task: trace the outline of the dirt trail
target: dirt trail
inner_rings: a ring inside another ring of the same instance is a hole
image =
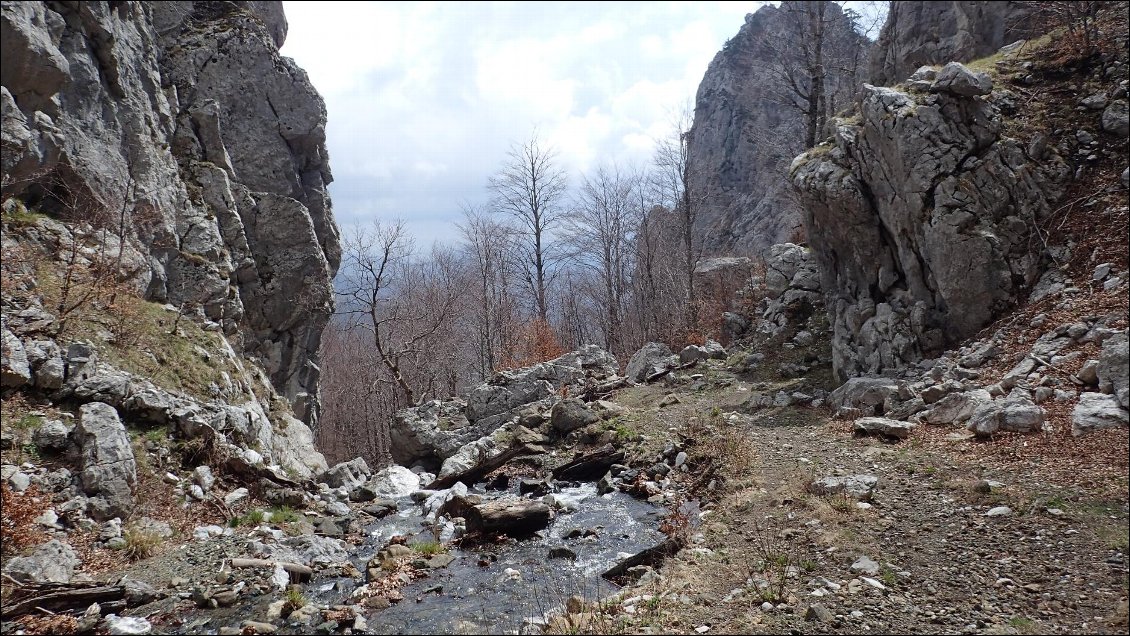
[[[670,430],[690,431],[693,438],[722,440],[690,447],[692,474],[707,465],[707,457],[719,457],[729,481],[717,480],[713,507],[692,537],[691,546],[663,568],[663,579],[635,591],[659,596],[638,608],[621,627],[628,631],[688,631],[710,627],[709,632],[940,633],[1126,633],[1127,607],[1127,481],[1124,467],[1095,465],[1091,475],[1051,470],[1034,460],[998,461],[1002,449],[984,446],[1043,444],[1038,437],[1015,437],[984,443],[967,440],[960,429],[918,430],[901,443],[852,436],[849,422],[833,421],[823,409],[783,407],[761,409],[747,414],[732,411],[749,393],[750,383],[715,368],[706,374],[724,387],[693,391],[652,386],[632,389],[617,396],[621,402],[641,409],[632,424],[653,439]],[[857,474],[874,475],[879,481],[868,506],[844,496],[817,496],[806,491],[815,478]],[[672,389],[683,402],[661,409],[651,406]],[[1125,445],[1126,431],[1105,431],[1113,443]],[[1003,505],[1011,511],[996,517],[986,513]]]

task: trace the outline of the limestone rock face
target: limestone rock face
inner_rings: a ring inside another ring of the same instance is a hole
[[[992,98],[952,94],[952,81],[931,94],[864,85],[859,123],[838,120],[835,140],[796,158],[790,171],[805,206],[805,222],[812,250],[820,267],[822,287],[833,330],[833,366],[841,379],[899,368],[970,336],[1014,304],[1021,291],[1039,279],[1039,255],[1029,250],[1031,221],[1048,215],[1066,174],[1065,164],[1052,151],[1040,162],[1027,156],[1021,141],[1001,136],[1001,116]],[[946,77],[962,75],[964,70],[956,68]]]
[[[965,62],[994,53],[1003,46],[1033,35],[1025,27],[1025,18],[1030,10],[1019,2],[951,1],[891,2],[888,16],[870,58],[870,79],[876,85],[888,85],[903,80],[921,66],[944,64],[951,61]]]
[[[332,279],[340,259],[338,236],[326,187],[332,179],[325,144],[326,108],[304,72],[277,51],[288,30],[281,2],[86,2],[80,3],[6,2],[0,24],[2,43],[3,170],[6,192],[39,211],[61,218],[74,217],[98,227],[108,214],[126,214],[124,243],[114,236],[107,246],[130,265],[132,284],[150,300],[199,308],[266,370],[275,389],[289,400],[297,416],[308,424],[317,421],[318,369],[316,359],[321,333],[333,309]],[[74,240],[66,226],[44,222],[61,241]],[[42,193],[63,190],[81,206]]]
[[[802,3],[784,2],[780,7],[765,6],[746,16],[745,23],[710,64],[697,91],[694,118],[687,149],[691,178],[691,195],[700,205],[695,227],[707,255],[732,249],[739,252],[759,251],[785,241],[801,224],[800,212],[783,177],[789,160],[803,148],[805,125],[799,112],[785,103],[786,92],[774,67],[782,50],[798,51],[804,22]],[[836,4],[826,3],[828,36],[825,55],[838,58],[866,57],[866,42],[851,31]],[[828,93],[845,106],[856,84],[837,62],[832,67]]]

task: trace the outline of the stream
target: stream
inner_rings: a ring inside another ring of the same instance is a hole
[[[657,530],[665,510],[617,491],[600,497],[593,483],[561,489],[553,495],[576,509],[572,512],[559,512],[546,529],[528,538],[470,550],[450,549],[455,561],[445,568],[430,570],[427,578],[417,580],[401,589],[405,600],[382,611],[366,616],[371,633],[518,633],[526,617],[539,618],[574,594],[591,601],[613,593],[617,588],[599,575],[625,557],[657,544],[665,537]],[[361,568],[394,535],[418,536],[422,540],[434,537],[429,529],[422,532],[421,506],[401,501],[402,510],[369,526],[369,537],[356,554],[355,563]],[[351,590],[352,580],[339,587],[336,581],[313,582],[318,602],[345,602],[348,598],[334,599],[340,587]],[[564,546],[576,553],[576,559],[549,558],[550,549]],[[597,535],[565,539],[570,531],[595,529]],[[480,559],[491,561],[487,567],[479,566]]]

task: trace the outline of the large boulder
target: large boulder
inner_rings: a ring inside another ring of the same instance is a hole
[[[575,398],[569,398],[559,402],[553,406],[550,415],[551,426],[559,433],[567,433],[594,423],[599,420],[599,416],[586,405],[582,400]]]
[[[677,364],[677,359],[666,344],[655,342],[649,342],[642,347],[632,355],[626,367],[625,374],[629,380],[638,383],[646,382],[647,378]]]
[[[135,504],[134,491],[136,484],[136,464],[128,433],[114,408],[106,403],[92,402],[82,406],[74,434],[81,450],[81,481],[84,492],[92,497],[90,514],[96,521],[104,521],[114,517],[128,518]]]
[[[979,437],[987,437],[999,432],[1037,432],[1042,430],[1046,417],[1044,410],[1029,399],[1021,396],[1011,396],[982,404],[975,409],[968,421],[967,428]]]
[[[377,471],[367,483],[366,487],[374,493],[377,497],[394,499],[408,496],[420,488],[420,479],[418,475],[405,467],[397,465],[392,465]]]
[[[1103,342],[1097,370],[1097,374],[1100,391],[1113,394],[1121,407],[1126,408],[1130,407],[1130,345],[1126,330],[1107,339]]]
[[[499,372],[489,381],[476,387],[468,394],[466,415],[469,420],[476,421],[491,417],[508,414],[518,408],[546,398],[566,386],[577,385],[588,378],[602,379],[615,375],[618,369],[618,363],[613,355],[594,345],[587,345],[582,348],[546,362],[516,370]]]
[[[1098,429],[1124,427],[1130,423],[1130,411],[1120,405],[1114,396],[1090,392],[1085,392],[1080,395],[1079,400],[1072,413],[1072,434],[1078,436]]]
[[[81,562],[70,545],[56,540],[52,540],[37,547],[29,557],[12,557],[5,560],[3,572],[20,583],[70,583],[74,574],[74,570]]]
[[[22,386],[30,382],[32,378],[31,367],[23,345],[19,338],[6,328],[0,332],[0,387],[6,388]]]
[[[993,400],[992,395],[983,388],[969,391],[949,394],[935,402],[930,410],[919,417],[929,424],[939,425],[952,424],[962,424],[969,420],[978,407]]]
[[[842,409],[855,409],[864,415],[878,415],[883,413],[891,396],[897,396],[899,389],[899,383],[893,379],[882,377],[859,377],[850,379],[831,393],[829,399],[832,406]]]
[[[462,446],[481,437],[485,434],[480,427],[473,426],[465,414],[466,402],[459,399],[434,400],[397,412],[390,427],[390,451],[394,461],[403,465],[412,465],[419,462],[438,466],[442,461],[453,454]]]
[[[332,488],[339,488],[343,487],[351,491],[363,484],[370,478],[372,472],[364,458],[358,457],[346,462],[341,462],[328,469],[319,479]]]
[[[1038,34],[1036,21],[1028,19],[1032,8],[1029,3],[1013,2],[986,2],[959,0],[947,2],[895,2],[889,4],[889,11],[877,42],[871,51],[870,66],[871,81],[876,84],[892,84],[910,76],[912,72],[923,66],[944,64],[953,61],[966,62],[992,54],[1003,46]]]

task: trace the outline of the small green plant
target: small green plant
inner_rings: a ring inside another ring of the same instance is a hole
[[[717,406],[713,406],[710,412],[710,416],[716,418],[721,416],[721,409]]]
[[[816,570],[817,564],[814,560],[810,559],[804,559],[800,561],[800,566],[806,573],[810,573]]]
[[[144,438],[149,441],[159,444],[167,439],[167,431],[163,428],[150,429],[144,433]]]
[[[284,595],[284,600],[283,613],[288,615],[294,611],[303,607],[307,604],[307,600],[301,592],[301,588],[296,585],[289,585]]]
[[[141,528],[131,527],[124,530],[123,537],[125,544],[123,549],[128,558],[133,561],[141,560],[147,558],[153,554],[158,546],[161,542],[161,537],[154,532]]]
[[[237,528],[242,524],[242,519],[238,516],[232,516],[228,521],[227,525],[231,528]]]
[[[253,509],[248,511],[244,517],[244,522],[249,525],[257,525],[263,522],[265,515],[261,509]]]
[[[277,506],[272,508],[270,518],[273,523],[289,523],[298,521],[300,518],[300,514],[288,506],[284,505],[282,506]]]
[[[880,575],[880,579],[887,587],[895,587],[899,581],[894,570],[889,567],[884,566]]]
[[[439,541],[420,541],[412,544],[412,548],[417,552],[425,556],[432,556],[446,551],[446,549]]]

